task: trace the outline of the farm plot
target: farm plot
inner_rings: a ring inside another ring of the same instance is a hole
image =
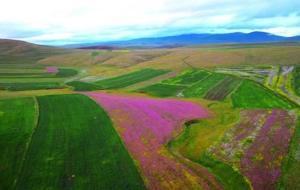
[[[160,83],[156,84],[139,89],[138,92],[145,93],[149,94],[150,95],[161,97],[167,97],[176,96],[180,96],[182,91],[187,87],[185,86],[179,85],[167,84]]]
[[[82,95],[57,95],[55,96],[43,96],[38,98],[40,113],[38,125],[32,137],[31,142],[24,160],[23,166],[16,184],[16,189],[144,189],[143,182],[135,166],[133,161],[124,147],[109,118],[103,110],[93,101],[87,97]]]
[[[147,183],[148,189],[197,189],[201,187],[208,189],[210,184],[212,188],[216,188],[217,181],[207,170],[203,169],[200,171],[205,172],[200,175],[197,174],[187,166],[176,160],[174,156],[168,152],[165,145],[172,137],[180,132],[183,122],[188,120],[207,117],[208,113],[198,105],[190,102],[168,99],[161,100],[142,97],[134,97],[91,92],[87,94],[103,106],[107,111],[115,124],[117,129],[123,138],[126,146],[131,153],[133,158],[137,160]],[[209,177],[208,181],[199,176]]]
[[[78,73],[76,70],[69,68],[45,67],[41,67],[29,65],[29,66],[24,65],[20,65],[17,68],[15,65],[9,66],[5,65],[0,67],[0,90],[20,91],[27,90],[51,89],[59,89],[64,87],[63,83],[64,79],[75,75]]]
[[[211,73],[207,71],[201,70],[186,70],[179,75],[175,77],[162,81],[162,83],[170,84],[187,85],[189,86],[209,76]]]
[[[137,71],[127,74],[119,76],[112,78],[101,80],[94,83],[101,89],[116,89],[129,86],[136,83],[148,80],[155,77],[166,73],[170,71],[162,70],[147,69],[143,69],[138,71]]]
[[[244,80],[238,89],[231,95],[232,101],[234,107],[243,108],[278,108],[291,109],[297,107],[297,105],[287,99],[264,87],[263,86],[251,81],[245,80]]]
[[[0,162],[0,189],[14,189],[16,179],[22,166],[22,161],[25,155],[27,148],[29,142],[35,126],[36,126],[37,116],[37,110],[35,102],[33,98],[20,98],[16,99],[9,99],[0,101]]]
[[[187,97],[203,97],[206,93],[209,90],[218,83],[220,82],[226,78],[226,75],[222,74],[215,73],[211,75],[204,80],[202,80],[199,82],[184,90],[183,94]]]
[[[58,82],[21,82],[23,83],[19,82],[21,83],[0,83],[0,90],[20,91],[26,90],[30,90],[47,89],[59,89],[64,88],[64,85]]]
[[[254,189],[275,189],[277,183],[281,174],[281,167],[283,159],[287,154],[288,152],[289,143],[294,132],[295,120],[295,115],[286,111],[277,109],[269,111],[263,110],[255,110],[243,112],[241,124],[240,123],[226,133],[222,140],[217,145],[210,147],[210,153],[211,153],[221,160],[232,165],[240,170],[242,174],[249,179]]]
[[[186,70],[177,76],[166,80],[161,81],[160,83],[148,86],[145,87],[137,90],[139,92],[146,93],[155,96],[161,97],[180,96],[184,96],[182,92],[185,89],[197,82],[202,80],[209,76],[210,74],[212,74],[207,71],[201,70]]]
[[[220,101],[225,99],[234,89],[238,87],[238,86],[241,82],[241,79],[235,77],[229,76],[227,76],[227,77],[215,86],[210,89],[205,95],[204,97],[205,99],[214,100],[218,100]]]

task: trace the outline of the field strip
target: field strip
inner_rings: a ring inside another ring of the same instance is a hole
[[[171,72],[164,74],[148,80],[147,81],[143,81],[129,86],[122,89],[127,90],[128,90],[132,91],[137,90],[142,87],[158,83],[163,80],[164,80],[168,79],[177,75],[177,72]]]
[[[15,189],[14,187],[17,181],[18,176],[22,167],[24,158],[26,157],[26,153],[29,145],[31,141],[31,137],[36,126],[37,119],[37,108],[34,100],[31,96],[31,98],[16,98],[4,100],[0,100],[0,141],[0,148],[1,152],[0,157],[1,168],[0,177],[0,189]]]
[[[35,114],[36,117],[35,118],[34,127],[32,132],[27,142],[26,141],[26,146],[24,147],[26,147],[23,155],[21,161],[20,167],[17,176],[16,174],[16,178],[13,184],[13,187],[15,190],[16,186],[16,185],[18,181],[19,176],[22,170],[23,166],[28,150],[29,146],[30,147],[32,140],[32,138],[38,126],[39,118],[39,114],[40,110],[39,109],[39,105],[36,97],[33,97],[34,101]]]

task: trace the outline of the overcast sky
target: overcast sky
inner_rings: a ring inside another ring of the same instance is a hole
[[[0,38],[8,38],[24,40],[36,43],[58,45],[62,44],[127,39],[152,36],[164,36],[181,34],[186,33],[214,33],[239,32],[264,31],[286,36],[300,35],[300,0],[185,0],[0,0]]]

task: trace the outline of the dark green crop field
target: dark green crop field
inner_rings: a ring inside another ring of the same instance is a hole
[[[0,90],[20,91],[27,90],[31,90],[48,89],[60,89],[64,87],[63,84],[62,84],[58,82],[27,82],[23,83],[19,82],[21,83],[0,83]]]
[[[0,169],[0,189],[7,190],[14,189],[15,181],[18,177],[18,175],[22,166],[22,161],[25,155],[27,148],[29,142],[37,120],[37,109],[33,98],[18,98],[20,99],[1,100],[0,103]]]
[[[102,89],[116,89],[124,87],[140,82],[145,81],[160,75],[167,73],[169,71],[163,70],[147,69],[143,69],[138,71],[137,71],[127,74],[112,78],[106,79],[96,82],[97,85]]]
[[[298,105],[296,105],[290,101],[266,88],[258,84],[248,80],[244,80],[241,85],[231,96],[233,105],[234,107],[243,108],[278,108],[289,109],[294,108]]]
[[[23,166],[16,184],[16,189],[118,189],[144,189],[144,184],[133,161],[124,147],[109,118],[105,112],[93,101],[87,97],[82,95],[54,95],[39,97],[38,100],[40,113],[38,126],[33,134],[31,142],[24,160]]]

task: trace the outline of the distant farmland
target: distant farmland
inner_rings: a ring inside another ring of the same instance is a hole
[[[108,50],[65,49],[46,47],[17,41],[1,43],[0,39],[0,189],[54,189],[116,189],[120,190],[137,189],[163,190],[184,189],[252,190],[271,189],[300,189],[299,157],[300,147],[300,122],[299,118],[300,98],[300,67],[299,63],[300,47],[298,43],[254,44],[233,44],[151,49],[120,48]]]

